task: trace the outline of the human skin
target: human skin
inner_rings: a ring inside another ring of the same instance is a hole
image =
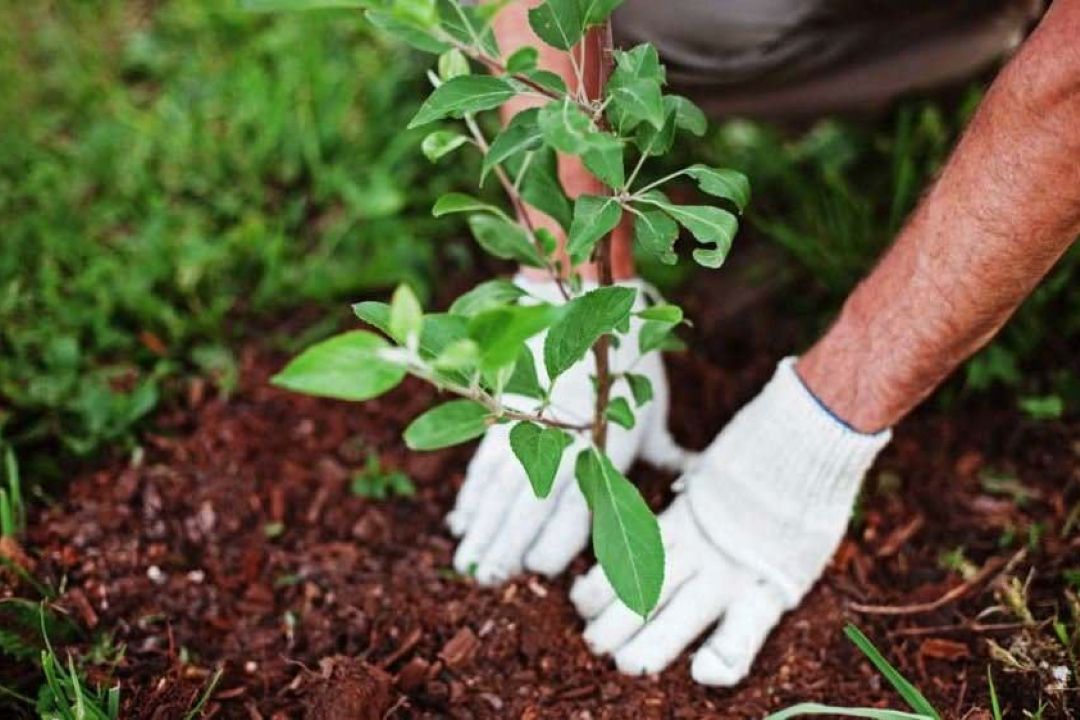
[[[849,297],[833,326],[800,360],[795,369],[806,385],[835,415],[860,432],[875,432],[894,424],[926,397],[958,364],[988,342],[1080,233],[1080,42],[1080,0],[1056,0],[1014,58],[999,73],[942,172],[880,263]],[[542,45],[528,27],[527,10],[541,0],[518,0],[501,12],[494,27],[501,46],[507,54],[525,43],[541,48],[540,64],[573,82],[574,76],[567,54]],[[561,157],[559,171],[569,195],[600,191],[601,186],[574,157]],[[626,226],[617,230],[613,250],[617,278],[634,274]],[[506,118],[532,104],[530,100],[514,100],[503,109]],[[552,220],[533,210],[537,222],[558,231]]]

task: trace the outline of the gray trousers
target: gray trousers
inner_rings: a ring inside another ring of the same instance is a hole
[[[930,89],[969,77],[1014,49],[1043,10],[1043,0],[627,0],[617,9],[612,22],[617,45],[653,42],[667,66],[669,81],[714,115],[746,114],[773,117],[789,117],[833,111],[872,109],[907,91]]]

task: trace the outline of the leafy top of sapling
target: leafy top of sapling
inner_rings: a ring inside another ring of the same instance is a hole
[[[573,77],[566,80],[537,66],[539,51],[529,46],[501,53],[491,28],[492,17],[505,2],[466,7],[455,0],[357,0],[377,28],[439,58],[429,76],[433,88],[408,125],[429,130],[420,147],[433,163],[467,150],[481,154],[480,184],[495,178],[509,202],[501,206],[462,192],[447,193],[433,205],[435,217],[462,214],[480,247],[494,256],[546,270],[562,301],[534,297],[503,279],[486,282],[454,301],[448,313],[425,313],[408,287],[396,289],[389,304],[367,301],[353,307],[360,318],[381,332],[353,331],[310,347],[275,377],[275,383],[295,390],[345,399],[367,399],[392,389],[408,373],[454,396],[415,419],[404,432],[410,449],[431,450],[475,439],[495,424],[511,423],[508,441],[538,497],[547,495],[566,452],[573,451],[576,478],[593,514],[593,548],[620,600],[643,616],[655,606],[664,577],[663,549],[656,519],[635,488],[605,454],[607,422],[630,428],[653,397],[651,384],[631,367],[610,367],[609,347],[625,342],[634,324],[639,354],[672,347],[683,313],[674,305],[648,303],[637,288],[612,285],[610,269],[611,232],[622,222],[630,222],[638,249],[670,264],[676,261],[674,244],[681,226],[698,243],[691,256],[703,267],[720,267],[728,252],[750,193],[745,177],[733,170],[696,164],[649,183],[639,180],[646,161],[669,152],[679,132],[704,133],[706,116],[686,98],[665,93],[666,73],[654,47],[644,44],[625,50],[608,49],[615,64],[599,96],[587,96],[578,46],[590,31],[608,37],[604,27],[621,0],[547,0],[527,13],[530,27],[544,43],[568,53]],[[552,416],[547,405],[560,378],[590,353],[595,357],[597,402],[593,419],[579,424]],[[559,182],[555,161],[558,153],[577,156],[606,190],[570,201]],[[538,106],[517,114],[495,137],[487,137],[476,117],[520,96],[540,101]],[[661,188],[682,176],[721,204],[686,205],[671,201]],[[574,268],[563,267],[552,233],[531,223],[526,205],[546,213],[568,232],[567,251]],[[575,267],[590,262],[598,266],[599,287],[585,285]],[[281,6],[339,5],[345,0],[257,0]],[[539,344],[542,335],[541,369],[527,343]],[[618,396],[611,396],[615,379],[624,380]]]

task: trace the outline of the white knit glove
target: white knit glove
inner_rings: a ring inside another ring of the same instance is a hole
[[[590,523],[588,507],[573,478],[574,460],[584,444],[579,438],[565,451],[551,492],[543,501],[535,496],[524,471],[510,448],[507,425],[495,425],[487,432],[467,469],[466,478],[447,523],[452,533],[462,539],[453,558],[456,571],[473,574],[481,584],[497,584],[526,569],[552,576],[562,571],[588,543]],[[632,317],[630,334],[620,336],[619,347],[611,349],[612,372],[629,371],[646,376],[651,381],[655,399],[637,411],[635,425],[630,431],[613,424],[609,426],[608,453],[614,465],[624,472],[638,456],[660,467],[680,471],[691,455],[675,444],[666,428],[669,394],[660,354],[656,351],[639,357],[637,336],[642,321]],[[590,376],[596,374],[592,354],[557,378],[548,415],[574,424],[591,422],[596,393]],[[563,302],[554,283],[518,277],[513,281],[533,297],[553,303]],[[544,334],[529,340],[541,384],[549,383],[542,358]],[[506,406],[532,413],[539,405],[536,399],[507,395]],[[627,382],[621,378],[613,385],[612,396],[631,397]],[[641,280],[619,283],[641,289]],[[645,307],[639,296],[638,310]]]
[[[574,583],[570,596],[580,614],[588,620],[584,638],[595,653],[612,653],[619,670],[630,674],[656,673],[671,663],[685,647],[719,619],[720,626],[694,654],[691,671],[697,683],[731,686],[746,676],[759,649],[783,613],[795,607],[824,570],[845,531],[858,488],[877,454],[891,438],[889,429],[870,436],[856,432],[831,415],[805,387],[794,371],[795,358],[786,358],[762,392],[735,416],[681,481],[685,490],[659,518],[666,556],[664,583],[658,605],[647,623],[615,599],[614,593],[598,565]]]

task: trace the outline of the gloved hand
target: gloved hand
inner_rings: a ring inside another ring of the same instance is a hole
[[[632,674],[657,673],[671,663],[684,648],[719,619],[720,626],[694,654],[691,671],[695,681],[709,685],[732,686],[746,676],[759,649],[784,612],[795,607],[825,569],[845,530],[860,483],[879,451],[890,439],[889,429],[869,436],[853,430],[834,417],[807,389],[794,371],[795,358],[786,358],[762,392],[735,416],[680,482],[684,490],[659,519],[666,554],[665,579],[657,607],[647,623],[619,602],[598,565],[576,581],[570,595],[579,613],[588,620],[584,638],[594,653],[611,653],[620,671]]]
[[[472,573],[481,584],[497,584],[526,569],[548,575],[560,573],[588,542],[590,525],[589,510],[573,476],[575,458],[585,444],[580,438],[566,449],[550,494],[543,501],[535,496],[522,467],[509,446],[509,425],[496,425],[487,432],[470,464],[454,509],[446,518],[453,535],[462,538],[453,560],[457,572]],[[612,372],[629,371],[646,376],[651,381],[655,399],[637,411],[636,424],[629,430],[613,424],[609,425],[608,454],[620,471],[625,471],[638,456],[657,466],[675,470],[681,469],[690,455],[675,444],[667,430],[668,388],[659,352],[639,356],[637,337],[641,321],[632,317],[630,334],[621,336],[619,347],[611,349]],[[557,378],[548,416],[576,424],[591,422],[596,397],[590,376],[596,373],[592,354]],[[516,277],[514,283],[536,298],[553,303],[563,302],[554,283]],[[548,384],[542,353],[543,334],[528,341],[541,383]],[[538,406],[538,400],[507,394],[505,406],[532,413]],[[626,379],[616,380],[611,395],[631,398]],[[642,281],[634,280],[620,283],[642,289]],[[639,296],[638,310],[645,307]]]

